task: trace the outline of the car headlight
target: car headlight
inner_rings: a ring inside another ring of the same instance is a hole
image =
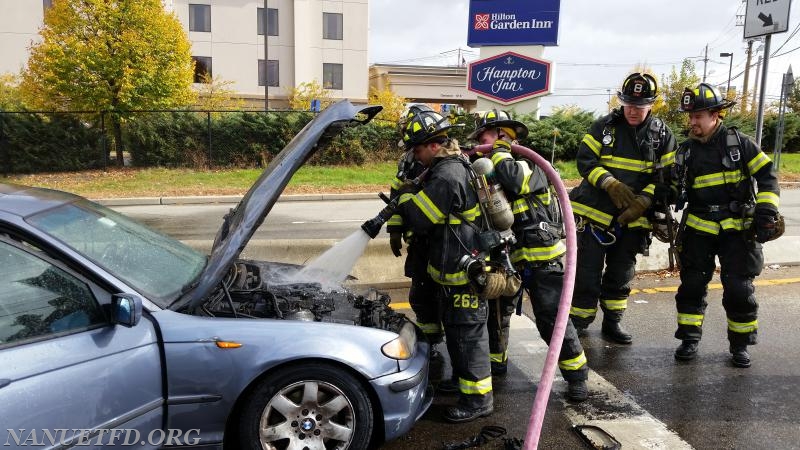
[[[398,337],[383,345],[381,349],[384,355],[392,359],[403,360],[411,358],[413,356],[417,341],[417,335],[415,326],[410,322],[406,322],[400,330]]]

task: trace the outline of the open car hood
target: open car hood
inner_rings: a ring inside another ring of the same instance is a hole
[[[205,270],[197,279],[196,283],[189,287],[169,308],[177,310],[193,309],[201,305],[214,289],[218,288],[224,277],[229,273],[233,264],[272,208],[293,175],[314,153],[322,148],[346,127],[368,123],[382,109],[382,106],[355,106],[345,99],[328,107],[303,128],[271,162],[236,207],[227,214],[223,224],[217,235]]]

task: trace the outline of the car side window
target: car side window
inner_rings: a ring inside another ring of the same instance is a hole
[[[0,241],[0,323],[0,346],[5,346],[13,343],[84,330],[106,322],[105,318],[89,286],[84,282],[68,272],[41,258],[7,242]]]

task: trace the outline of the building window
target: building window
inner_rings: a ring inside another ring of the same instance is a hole
[[[278,9],[268,8],[267,11],[267,36],[278,36]],[[264,35],[264,19],[263,8],[258,8],[257,25],[257,31],[258,35]]]
[[[323,63],[323,88],[328,89],[343,90],[343,64]]]
[[[266,67],[266,78],[270,87],[279,87],[279,60],[268,60]],[[258,62],[258,74],[259,86],[264,86],[265,74],[265,69],[264,60],[260,59]]]
[[[339,13],[323,13],[323,39],[339,40],[343,40],[343,15]]]
[[[191,56],[194,62],[194,83],[202,83],[210,81],[212,77],[212,57],[195,56]]]
[[[211,32],[210,18],[211,12],[211,5],[189,4],[189,31],[196,32]]]

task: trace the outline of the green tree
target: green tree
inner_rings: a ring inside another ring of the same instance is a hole
[[[679,71],[673,66],[671,73],[662,77],[662,83],[660,90],[665,99],[663,109],[654,109],[654,113],[665,121],[674,133],[679,134],[686,129],[686,115],[678,111],[680,106],[681,99],[684,89],[688,87],[693,88],[697,86],[700,82],[700,77],[696,74],[694,62],[688,59],[684,59]]]
[[[800,76],[795,80],[794,84],[790,90],[787,101],[787,107],[796,113],[800,113]]]
[[[574,159],[581,141],[596,117],[592,112],[583,110],[573,104],[554,108],[551,115],[541,120],[533,120],[533,116],[523,116],[518,118],[529,127],[530,132],[528,137],[521,143],[536,151],[549,160],[554,149],[555,151],[555,159],[564,160]],[[555,133],[555,149],[553,147]]]
[[[176,15],[166,11],[161,0],[58,0],[46,11],[41,32],[42,42],[32,45],[27,68],[24,72],[21,87],[27,103],[36,108],[60,110],[109,110],[114,137],[117,163],[121,165],[123,160],[121,124],[129,110],[171,108],[188,105],[194,101],[196,94],[192,89],[193,67],[188,38]]]

